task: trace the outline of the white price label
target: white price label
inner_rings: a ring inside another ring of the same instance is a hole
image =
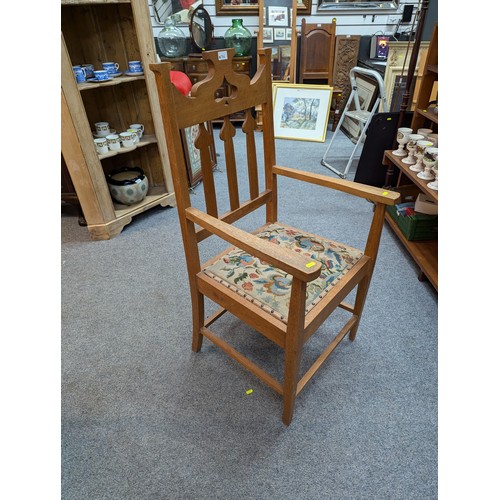
[[[229,59],[228,58],[228,56],[227,51],[222,51],[218,53],[218,60],[220,61]]]

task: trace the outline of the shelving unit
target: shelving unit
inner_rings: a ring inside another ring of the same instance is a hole
[[[164,132],[155,90],[154,76],[148,69],[150,63],[157,62],[147,0],[61,0],[61,71],[62,155],[73,184],[92,239],[97,240],[109,239],[120,233],[125,225],[131,222],[133,217],[156,206],[175,206],[175,198]],[[141,202],[131,206],[121,205],[112,200],[106,180],[106,174],[120,166],[140,166],[148,178],[150,187],[146,198]],[[133,123],[144,123],[144,134],[140,142],[131,148],[124,148],[101,155],[96,152],[93,141],[94,122],[106,121],[119,133]],[[130,60],[142,60],[145,71],[143,76],[120,76],[106,82],[77,84],[72,69],[73,65],[93,63],[95,69],[101,69],[104,61],[118,62],[122,73]]]
[[[438,24],[434,28],[432,37],[426,59],[419,92],[416,103],[416,107],[412,121],[411,128],[416,132],[419,128],[430,127],[437,133],[438,115],[428,108],[433,92],[438,81]]]
[[[411,241],[406,238],[396,223],[390,215],[386,212],[386,221],[401,241],[407,250],[419,267],[422,273],[426,277],[436,290],[438,289],[438,240]],[[400,171],[400,175],[396,186],[401,185],[403,175],[406,176],[405,183],[407,179],[438,204],[438,192],[429,188],[426,184],[430,181],[425,181],[417,177],[416,173],[409,169],[409,166],[403,163],[400,157],[393,155],[391,151],[385,151],[384,156],[383,164],[396,166]]]
[[[429,127],[437,133],[438,115],[427,108],[438,80],[438,29],[437,24],[434,29],[426,60],[421,84],[411,125],[415,133],[420,128]],[[421,270],[421,274],[427,278],[434,288],[438,290],[438,240],[414,241],[407,240],[396,223],[389,214],[386,214],[386,221],[404,245]],[[395,187],[410,183],[438,204],[438,191],[433,190],[428,187],[428,182],[419,178],[416,173],[411,170],[408,165],[402,162],[402,158],[393,155],[391,151],[385,151],[384,155],[383,164],[389,167],[397,167],[400,171]]]

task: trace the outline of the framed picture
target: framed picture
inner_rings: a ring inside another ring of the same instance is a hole
[[[286,39],[285,34],[285,28],[274,28],[274,40],[277,41],[282,41]]]
[[[279,56],[281,61],[289,62],[291,55],[291,46],[289,45],[280,45],[279,48]]]
[[[190,127],[185,128],[182,135],[182,139],[188,174],[189,184],[192,188],[202,180],[201,159],[200,151],[194,145],[199,129],[199,125],[195,125]],[[213,128],[211,122],[205,122],[205,126],[212,139],[209,148],[210,156],[213,169],[217,166],[215,146],[213,138]]]
[[[263,28],[263,43],[273,43],[274,39],[273,34],[273,28],[265,28],[267,27]]]
[[[253,15],[257,16],[259,11],[259,6],[257,0],[215,0],[216,14],[217,16],[222,15],[229,15],[233,16],[246,15]]]
[[[292,40],[292,28],[286,28],[285,33],[285,39],[288,40]]]
[[[251,15],[258,16],[259,8],[259,4],[258,0],[215,0],[215,10],[217,16],[224,15],[233,16],[233,17],[241,15]],[[311,15],[312,0],[298,0],[297,5],[297,15]],[[157,2],[169,2],[172,0],[153,0],[153,5]]]
[[[377,97],[377,83],[371,78],[364,75],[358,75],[356,77],[360,106],[361,110],[366,111],[371,110]],[[362,130],[363,125],[358,121],[346,116],[342,124],[341,129],[349,138],[352,142],[356,143]],[[355,109],[354,101],[352,101],[349,110],[350,111]]]
[[[273,83],[273,106],[274,130],[276,138],[321,142],[325,141],[332,96],[333,88],[326,85],[294,84]]]
[[[288,8],[281,6],[268,6],[268,26],[288,27]]]

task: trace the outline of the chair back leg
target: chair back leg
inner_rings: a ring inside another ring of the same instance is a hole
[[[192,350],[195,352],[199,352],[202,346],[203,337],[201,332],[204,325],[204,295],[196,291],[192,291],[192,319],[193,327]]]

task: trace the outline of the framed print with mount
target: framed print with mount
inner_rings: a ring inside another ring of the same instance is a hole
[[[263,43],[273,43],[274,41],[273,32],[273,28],[270,28],[267,27],[263,28]]]
[[[285,7],[273,5],[268,7],[268,17],[267,15],[268,26],[279,27],[289,27],[288,15],[289,9]]]
[[[274,40],[277,41],[281,41],[286,40],[285,28],[274,28]]]
[[[276,138],[321,142],[325,141],[331,103],[333,88],[327,85],[273,83],[273,106],[274,130]]]

